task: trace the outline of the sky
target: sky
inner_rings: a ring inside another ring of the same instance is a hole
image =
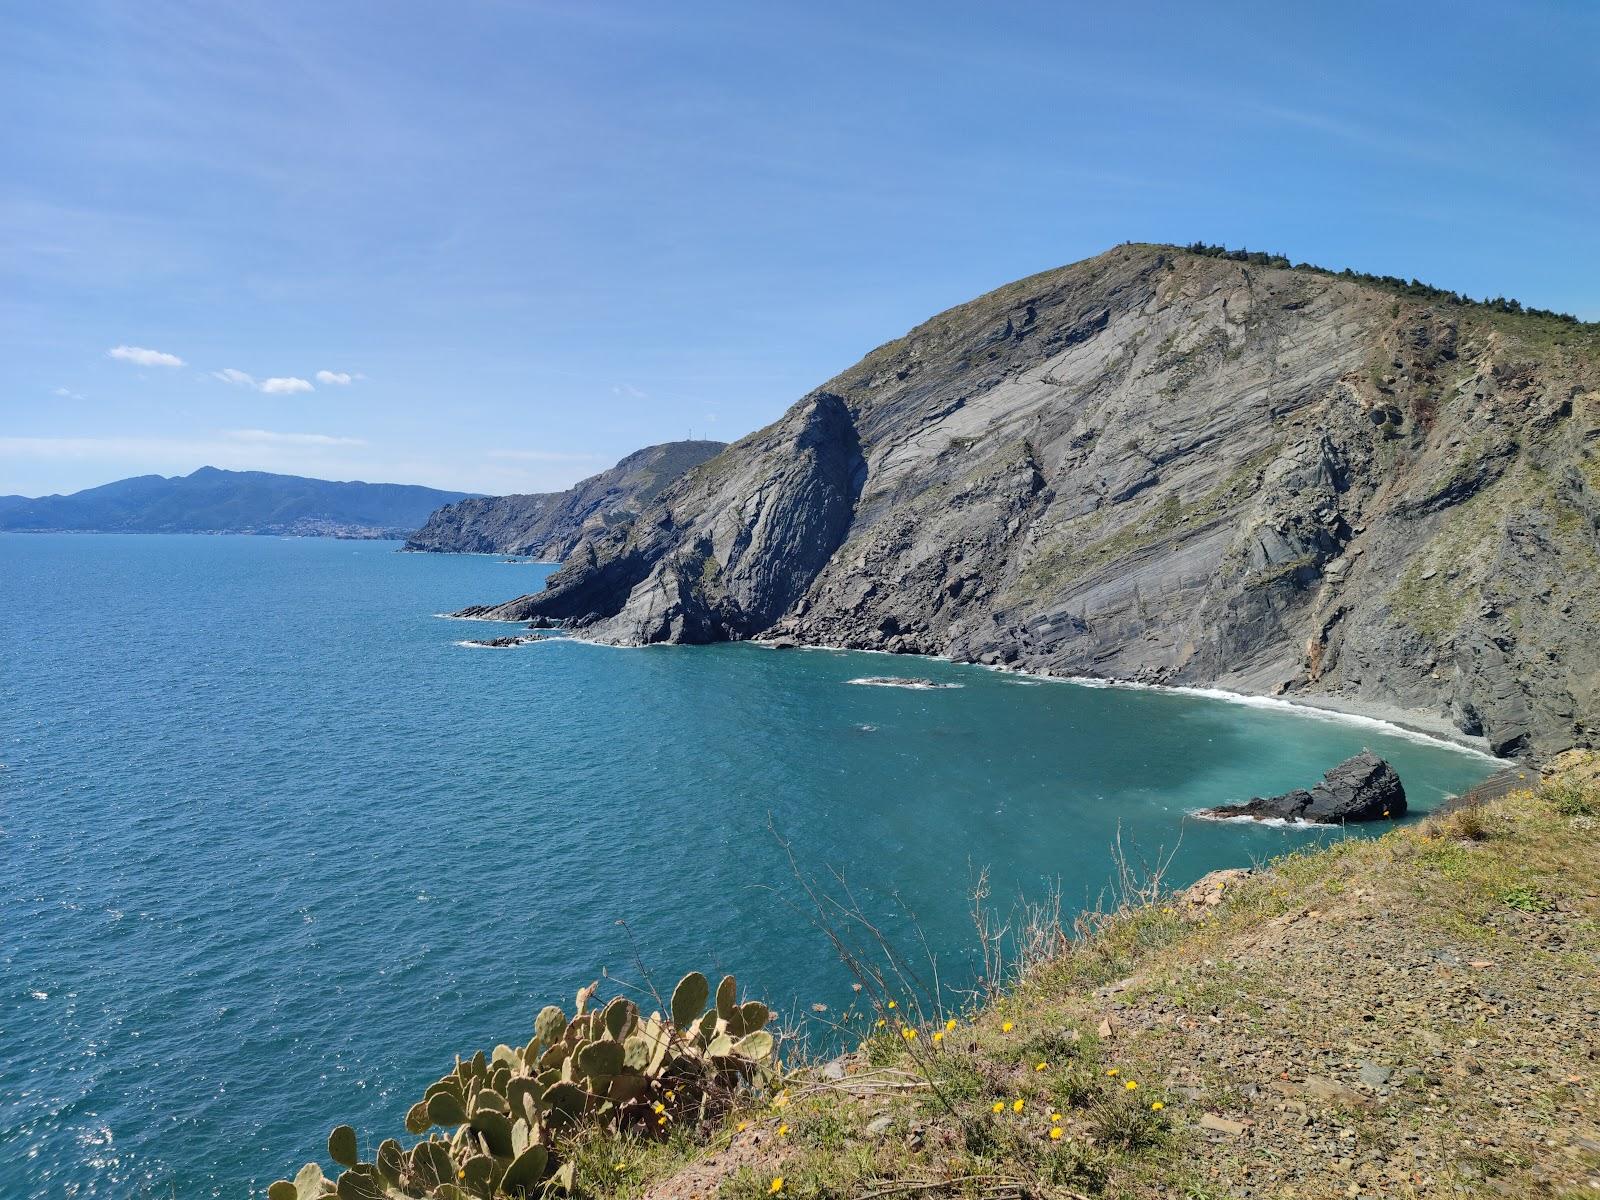
[[[692,435],[732,440],[772,420],[809,389],[929,316],[1012,279],[1098,253],[1122,241],[1222,242],[1600,318],[1600,8],[1589,0],[1315,5],[1248,3],[643,2],[504,0],[57,0],[7,6],[0,25],[0,495],[61,493],[139,473],[184,474],[204,464],[503,493],[561,488],[643,445]]]

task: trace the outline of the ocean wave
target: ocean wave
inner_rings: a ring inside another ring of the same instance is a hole
[[[1188,818],[1218,823],[1237,823],[1278,828],[1290,828],[1306,830],[1330,829],[1339,828],[1336,826],[1277,817],[1258,818],[1248,815],[1222,816],[1216,815],[1208,809],[1200,808],[1185,813]]]
[[[942,682],[919,678],[883,677],[860,677],[847,680],[849,684],[865,686],[890,687],[914,690],[934,690],[957,689],[966,686],[960,683]]]
[[[1136,681],[1108,680],[1085,677],[1045,677],[1082,687],[1111,688],[1183,695],[1249,707],[1376,729],[1389,735],[1424,744],[1443,746],[1496,763],[1506,762],[1485,750],[1450,737],[1431,734],[1376,717],[1321,707],[1313,704],[1277,697],[1256,696],[1213,687],[1150,684]]]

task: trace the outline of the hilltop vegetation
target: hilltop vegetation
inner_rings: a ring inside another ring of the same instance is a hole
[[[1522,304],[1519,300],[1502,297],[1474,299],[1456,291],[1435,287],[1413,278],[1408,280],[1395,276],[1374,274],[1346,268],[1337,271],[1305,262],[1293,262],[1285,255],[1238,249],[1230,250],[1226,246],[1197,241],[1183,247],[1188,253],[1264,267],[1289,269],[1345,279],[1390,290],[1409,298],[1427,300],[1457,306],[1475,306],[1499,313],[1549,318],[1576,326],[1600,324],[1595,322],[1583,322],[1571,314]]]

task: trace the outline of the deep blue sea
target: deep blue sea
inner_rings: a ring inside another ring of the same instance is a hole
[[[533,1012],[606,971],[637,982],[628,930],[649,967],[669,982],[688,969],[737,972],[748,989],[798,1013],[848,996],[848,978],[821,936],[783,902],[797,893],[772,823],[809,870],[841,869],[891,931],[907,932],[892,892],[915,911],[949,981],[970,975],[969,881],[987,865],[997,908],[1058,878],[1069,903],[1100,892],[1117,830],[1136,858],[1177,846],[1174,881],[1288,850],[1319,834],[1185,819],[1194,807],[1305,784],[1365,745],[1390,758],[1419,809],[1488,775],[1490,760],[1368,727],[1187,695],[1045,683],[935,661],[747,646],[621,650],[558,640],[501,652],[457,644],[507,627],[442,620],[433,614],[534,589],[550,568],[471,557],[402,555],[393,544],[238,537],[0,535],[0,1198],[242,1196],[323,1153],[328,1128],[348,1119],[365,1135],[398,1133],[405,1110],[458,1053],[529,1037]],[[919,691],[849,684],[873,674],[925,675],[960,687]]]

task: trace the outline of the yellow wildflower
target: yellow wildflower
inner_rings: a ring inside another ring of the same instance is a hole
[[[880,1017],[876,1022],[876,1028],[883,1028],[886,1024],[886,1020]]]
[[[785,1122],[777,1128],[777,1136],[784,1136],[789,1132],[789,1127]]]
[[[953,1031],[957,1028],[958,1024],[957,1020],[953,1018],[947,1020],[945,1027],[947,1031]]]
[[[1119,1073],[1119,1068],[1111,1067],[1105,1071],[1106,1076],[1111,1077],[1116,1077]]]
[[[996,1101],[992,1106],[992,1112],[997,1113],[1003,1112],[1005,1106],[1003,1101]]]
[[[1048,1063],[1044,1061],[1036,1063],[1034,1070],[1037,1072],[1042,1072],[1048,1069]]]
[[[658,1101],[653,1106],[653,1111],[658,1114],[662,1113],[665,1107],[664,1103]]]
[[[1012,1031],[1014,1027],[1014,1023],[1010,1021],[1002,1022],[1001,1029],[1003,1033],[1008,1033]]]
[[[1124,1083],[1125,1089],[1131,1091],[1137,1089],[1139,1085],[1136,1081],[1129,1080]]]
[[[887,1008],[891,1010],[895,1009],[897,1006],[897,1002],[893,1000],[889,1000],[887,1003]]]
[[[774,1195],[783,1191],[784,1187],[784,1179],[781,1177],[774,1177],[769,1186],[769,1193]]]
[[[1150,1107],[1152,1111],[1161,1111],[1165,1106],[1163,1102],[1158,1100],[1153,1102]]]
[[[736,1131],[741,1133],[747,1130],[748,1126],[748,1121],[742,1121],[738,1123]]]
[[[1063,1120],[1062,1115],[1058,1112],[1054,1112],[1049,1116],[1052,1123],[1058,1124]]]
[[[1024,1099],[1018,1098],[1012,1102],[1012,1110],[1019,1113],[1024,1110]]]
[[[936,1044],[942,1042],[944,1035],[944,1031],[935,1031],[932,1036],[932,1041]]]
[[[902,1029],[902,1036],[908,1041],[913,1040],[918,1036],[918,1032],[915,1028],[907,1027]]]
[[[1060,1140],[1064,1132],[1060,1126],[1053,1126],[1048,1133],[1051,1140]]]

